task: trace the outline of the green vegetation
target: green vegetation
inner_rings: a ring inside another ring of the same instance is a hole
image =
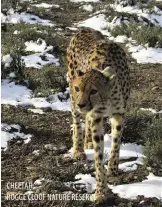
[[[67,85],[66,76],[66,71],[64,67],[56,67],[52,65],[50,66],[46,66],[41,69],[32,69],[32,72],[31,69],[26,70],[26,79],[30,80],[29,81],[29,88],[33,90],[34,91],[34,95],[37,96],[41,97],[48,96],[56,92],[65,92],[66,90]]]
[[[124,129],[123,138],[122,142],[134,142],[138,144],[140,144],[144,146],[144,154],[146,157],[144,158],[144,162],[145,168],[150,167],[152,172],[157,175],[162,176],[162,159],[161,161],[162,153],[162,116],[159,114],[153,114],[152,112],[144,111],[137,109],[135,109],[128,112],[126,118],[126,122],[125,124],[126,128]]]
[[[158,47],[162,48],[162,28],[158,27],[153,27],[145,25],[144,25],[141,23],[134,23],[130,22],[132,23],[123,23],[119,26],[116,26],[111,32],[111,34],[115,37],[119,35],[125,35],[129,38],[131,37],[132,39],[137,41],[138,45],[139,44],[145,45],[148,44],[149,47]]]
[[[19,38],[16,38],[15,34],[2,32],[2,54],[5,55],[10,54],[10,55],[13,60],[11,64],[10,63],[10,67],[6,68],[5,69],[3,62],[2,65],[2,78],[5,78],[10,72],[14,72],[18,80],[20,77],[21,81],[24,77],[24,70],[25,66],[23,61],[22,61],[21,57],[24,53],[24,49],[25,47],[23,39]]]
[[[28,24],[24,23],[14,24],[2,24],[2,55],[10,54],[13,59],[10,68],[5,68],[2,62],[2,78],[6,78],[10,72],[14,72],[17,77],[13,79],[17,83],[23,83],[27,80],[26,84],[33,92],[33,96],[38,97],[47,97],[47,101],[51,101],[49,95],[65,91],[68,85],[66,79],[66,49],[71,37],[76,32],[65,28],[72,26],[76,23],[87,19],[91,17],[90,13],[81,9],[83,3],[74,3],[67,0],[49,0],[45,3],[54,4],[59,4],[59,8],[52,7],[48,9],[35,7],[33,4],[38,3],[42,3],[43,1],[34,2],[29,5],[29,1],[20,3],[20,0],[2,0],[2,11],[6,12],[8,9],[12,8],[18,12],[26,11],[42,18],[51,20],[56,25],[53,27],[44,26],[37,24]],[[32,139],[27,145],[22,144],[24,141],[19,142],[15,139],[8,143],[9,147],[7,151],[2,152],[2,196],[6,195],[6,183],[15,179],[19,181],[31,180],[34,181],[39,178],[44,178],[48,181],[39,189],[40,193],[61,193],[68,191],[79,192],[70,187],[65,186],[64,182],[74,181],[75,175],[79,173],[89,174],[90,172],[94,177],[94,163],[87,161],[75,161],[71,158],[62,156],[72,147],[72,142],[70,128],[72,121],[70,112],[66,111],[55,111],[50,108],[43,108],[44,114],[35,114],[27,108],[32,108],[33,106],[24,107],[20,106],[16,107],[7,104],[2,106],[2,123],[14,124],[18,124],[22,126],[22,132],[32,134]],[[150,107],[161,110],[162,100],[160,99],[162,86],[161,82],[162,68],[160,64],[140,64],[134,63],[128,53],[128,59],[131,60],[131,71],[132,91],[126,116],[124,132],[122,138],[122,143],[135,143],[144,146],[144,165],[138,166],[138,169],[132,172],[125,172],[117,177],[117,183],[122,184],[140,182],[145,179],[149,172],[153,172],[155,175],[162,176],[162,115],[140,110],[141,107],[149,108]],[[117,12],[112,9],[109,4],[114,3],[115,0],[106,0],[103,1],[89,3],[94,7],[92,13],[98,12],[105,14],[110,22],[117,16],[124,22],[110,31],[113,36],[124,35],[135,40],[139,44],[162,48],[162,29],[143,17],[141,22],[136,14],[131,14],[123,12]],[[48,45],[53,45],[53,50],[49,52],[53,54],[60,60],[60,66],[56,67],[54,64],[45,66],[40,69],[30,68],[25,68],[20,56],[22,56],[34,53],[25,51],[25,41],[36,41],[40,38],[45,40]],[[129,200],[120,198],[114,194],[112,200],[107,201],[110,206],[126,207],[135,207],[140,205],[144,207],[153,206],[161,206],[160,200],[153,198],[145,198],[141,195],[135,200]],[[82,206],[97,207],[102,205],[84,201],[61,201],[57,201],[49,203],[45,200],[30,205],[43,206]],[[142,9],[145,7],[151,11],[156,2],[150,1],[144,5],[142,1],[131,0],[133,1],[125,1],[131,4],[134,1],[137,6]],[[20,204],[16,201],[2,199],[2,206],[19,206],[28,207],[27,203]],[[105,131],[110,133],[110,125],[107,124]],[[32,152],[39,149],[39,155],[35,156]],[[50,144],[52,145],[51,149],[44,146]],[[13,34],[16,29],[18,34]],[[107,203],[101,206],[107,207]],[[124,1],[118,1],[119,3]]]
[[[152,123],[143,134],[146,143],[145,144],[145,148],[144,152],[146,157],[145,160],[145,164],[148,166],[152,167],[152,169],[153,173],[158,174],[156,175],[162,176],[162,139],[162,118],[158,119],[153,119],[153,121]]]

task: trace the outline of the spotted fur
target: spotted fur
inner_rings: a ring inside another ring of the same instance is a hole
[[[82,28],[71,40],[67,52],[67,61],[71,103],[73,123],[73,158],[85,158],[84,147],[89,149],[94,148],[96,177],[96,200],[102,200],[106,198],[108,190],[107,187],[107,176],[112,175],[117,175],[118,170],[120,142],[123,129],[124,116],[127,102],[130,92],[130,84],[129,71],[125,52],[119,45],[106,39],[100,32],[87,28]],[[106,174],[105,173],[103,158],[104,141],[103,122],[106,116],[111,119],[111,126],[112,130],[111,134],[112,138],[112,142],[110,158],[108,162],[108,168]],[[83,134],[80,122],[80,117],[85,117],[85,139],[83,139]]]

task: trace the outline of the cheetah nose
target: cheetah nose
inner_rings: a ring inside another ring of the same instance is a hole
[[[86,104],[82,103],[84,104],[78,104],[79,107],[82,108],[86,106]]]

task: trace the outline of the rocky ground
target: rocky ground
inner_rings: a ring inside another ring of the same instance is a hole
[[[93,16],[100,13],[106,15],[109,21],[115,17],[129,16],[125,13],[118,12],[112,9],[110,5],[113,1],[104,1],[78,2],[59,0],[46,1],[40,0],[38,1],[17,1],[17,3],[2,1],[2,9],[3,15],[11,16],[13,12],[7,13],[11,7],[19,13],[25,12],[50,21],[48,26],[40,22],[28,23],[21,21],[17,22],[11,21],[5,21],[3,16],[2,33],[2,52],[4,56],[10,54],[9,61],[2,60],[2,78],[31,90],[33,100],[29,102],[29,99],[22,99],[24,91],[18,98],[12,97],[12,93],[17,93],[16,90],[9,93],[9,89],[5,90],[8,85],[2,82],[2,103],[2,123],[7,124],[2,130],[6,136],[11,135],[7,145],[2,147],[2,206],[7,207],[11,206],[30,207],[48,207],[52,206],[65,207],[70,207],[74,206],[83,207],[101,206],[137,207],[162,206],[160,199],[155,196],[146,197],[140,194],[133,200],[120,197],[119,194],[112,192],[109,196],[108,201],[102,204],[98,204],[87,200],[78,201],[74,200],[50,200],[47,196],[47,194],[62,194],[70,191],[76,194],[82,194],[87,193],[86,188],[75,185],[75,176],[80,173],[95,176],[93,161],[87,160],[77,161],[68,156],[64,156],[71,149],[72,145],[70,126],[72,123],[69,105],[66,77],[66,59],[65,61],[66,48],[72,35],[76,33],[76,23],[84,21]],[[162,144],[161,140],[162,136],[162,116],[160,112],[162,109],[162,67],[160,57],[158,62],[152,62],[138,63],[138,60],[133,58],[127,45],[128,39],[124,42],[119,42],[125,49],[127,53],[131,71],[131,76],[132,90],[126,118],[125,130],[122,139],[123,143],[133,143],[144,146],[144,155],[143,164],[138,166],[134,171],[123,172],[112,185],[137,183],[146,179],[150,172],[157,176],[162,176],[162,164],[161,160],[162,152]],[[53,46],[49,52],[44,49],[40,49],[42,53],[37,56],[37,60],[31,65],[27,66],[27,62],[21,62],[21,56],[32,55],[39,51],[33,51],[33,44],[31,50],[24,50],[25,42],[33,41],[37,41],[39,37],[46,41],[46,47]],[[29,182],[33,183],[32,189],[12,189],[7,187],[7,183],[12,182]],[[7,194],[18,195],[30,194],[29,190],[38,195],[42,194],[46,195],[44,199],[38,198],[26,199],[7,198]],[[162,48],[161,27],[154,25],[150,32],[153,31],[155,26],[160,32],[153,36],[156,39],[154,47]],[[160,10],[162,7],[162,3],[159,1],[148,4],[150,11],[156,5]],[[42,98],[47,107],[38,106],[38,101]],[[47,9],[44,5],[40,7],[33,5],[43,3],[49,4]],[[41,108],[41,113],[28,110],[35,108]],[[142,45],[147,45],[141,41],[152,40],[147,37],[140,39]],[[120,162],[132,161],[137,158],[132,157]],[[103,30],[107,32],[113,30],[104,26]],[[138,16],[131,14],[130,21]],[[41,61],[45,61],[38,64],[38,58],[41,54]],[[110,126],[107,124],[107,132],[110,133]],[[66,97],[61,94],[57,95],[60,92],[65,92]],[[32,136],[27,142],[25,137],[30,137],[29,134]],[[69,182],[73,183],[70,186],[65,184]],[[11,62],[8,67],[4,64]],[[48,61],[53,61],[48,64],[44,64]],[[32,17],[34,22],[37,17]],[[16,128],[13,124],[20,125]],[[147,109],[145,112],[141,108]],[[48,54],[52,55],[49,59]],[[58,106],[62,106],[61,110]]]

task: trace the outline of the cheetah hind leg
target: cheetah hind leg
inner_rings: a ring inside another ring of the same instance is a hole
[[[84,149],[93,149],[92,137],[91,128],[91,122],[88,115],[86,115],[85,128],[85,136],[84,145]]]

